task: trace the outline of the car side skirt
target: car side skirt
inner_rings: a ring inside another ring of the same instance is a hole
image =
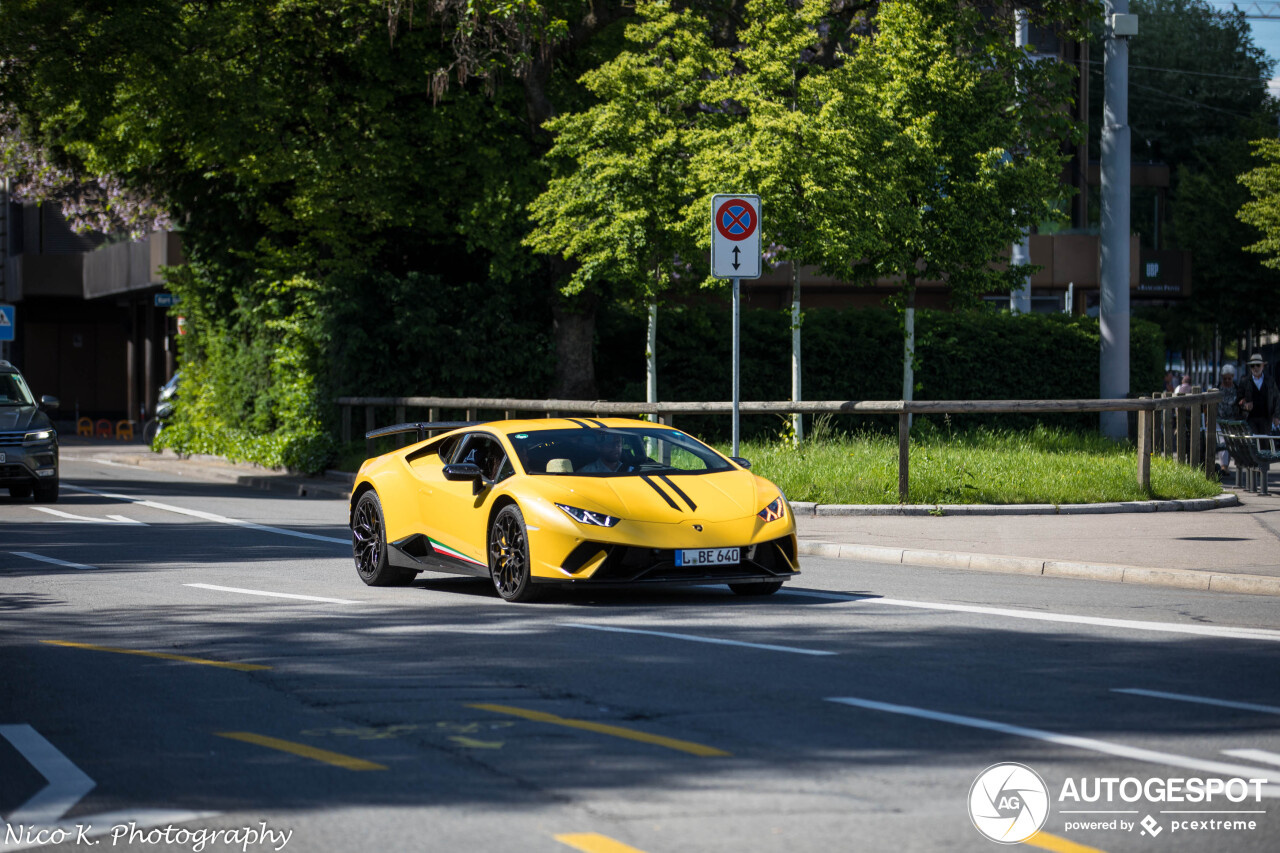
[[[388,552],[388,560],[392,566],[419,571],[426,570],[477,577],[488,578],[490,574],[488,566],[478,562],[433,540],[422,534],[414,534],[391,543]]]

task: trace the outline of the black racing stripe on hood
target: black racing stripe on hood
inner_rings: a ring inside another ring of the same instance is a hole
[[[577,425],[582,428],[587,429],[591,428],[585,422],[575,419],[569,418],[565,419]]]
[[[599,428],[607,428],[605,424],[598,420],[592,419],[584,419],[589,423],[594,425]]]
[[[659,494],[663,497],[666,502],[674,509],[678,511],[682,511],[680,508],[664,490],[653,481],[649,475],[641,475],[641,479]]]
[[[659,475],[659,478],[668,486],[689,506],[690,510],[696,512],[697,506],[688,495],[681,490],[674,482],[665,475]]]

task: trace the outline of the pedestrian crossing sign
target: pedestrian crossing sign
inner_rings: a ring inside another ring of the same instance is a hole
[[[15,307],[12,305],[0,305],[0,341],[13,341],[15,338]]]

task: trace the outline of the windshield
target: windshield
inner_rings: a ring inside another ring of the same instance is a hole
[[[22,377],[18,374],[0,373],[0,406],[26,406],[35,404],[32,396]]]
[[[525,471],[533,475],[636,476],[653,473],[678,474],[699,474],[730,470],[731,464],[710,448],[682,432],[663,427],[639,428],[578,429],[576,428],[515,433],[507,435]]]

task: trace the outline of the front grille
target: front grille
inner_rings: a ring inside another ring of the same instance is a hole
[[[20,432],[0,432],[0,446],[21,446],[25,440],[26,431]]]
[[[27,479],[31,478],[30,472],[23,466],[15,464],[4,464],[0,466],[0,480]]]
[[[675,566],[673,550],[586,543],[578,545],[563,564],[566,571],[574,571],[603,551],[607,553],[605,561],[592,575],[588,582],[609,582],[618,583],[672,581],[709,581],[734,579],[786,577],[794,573],[787,556],[792,550],[789,536],[743,549],[741,563],[733,565],[707,566]]]

